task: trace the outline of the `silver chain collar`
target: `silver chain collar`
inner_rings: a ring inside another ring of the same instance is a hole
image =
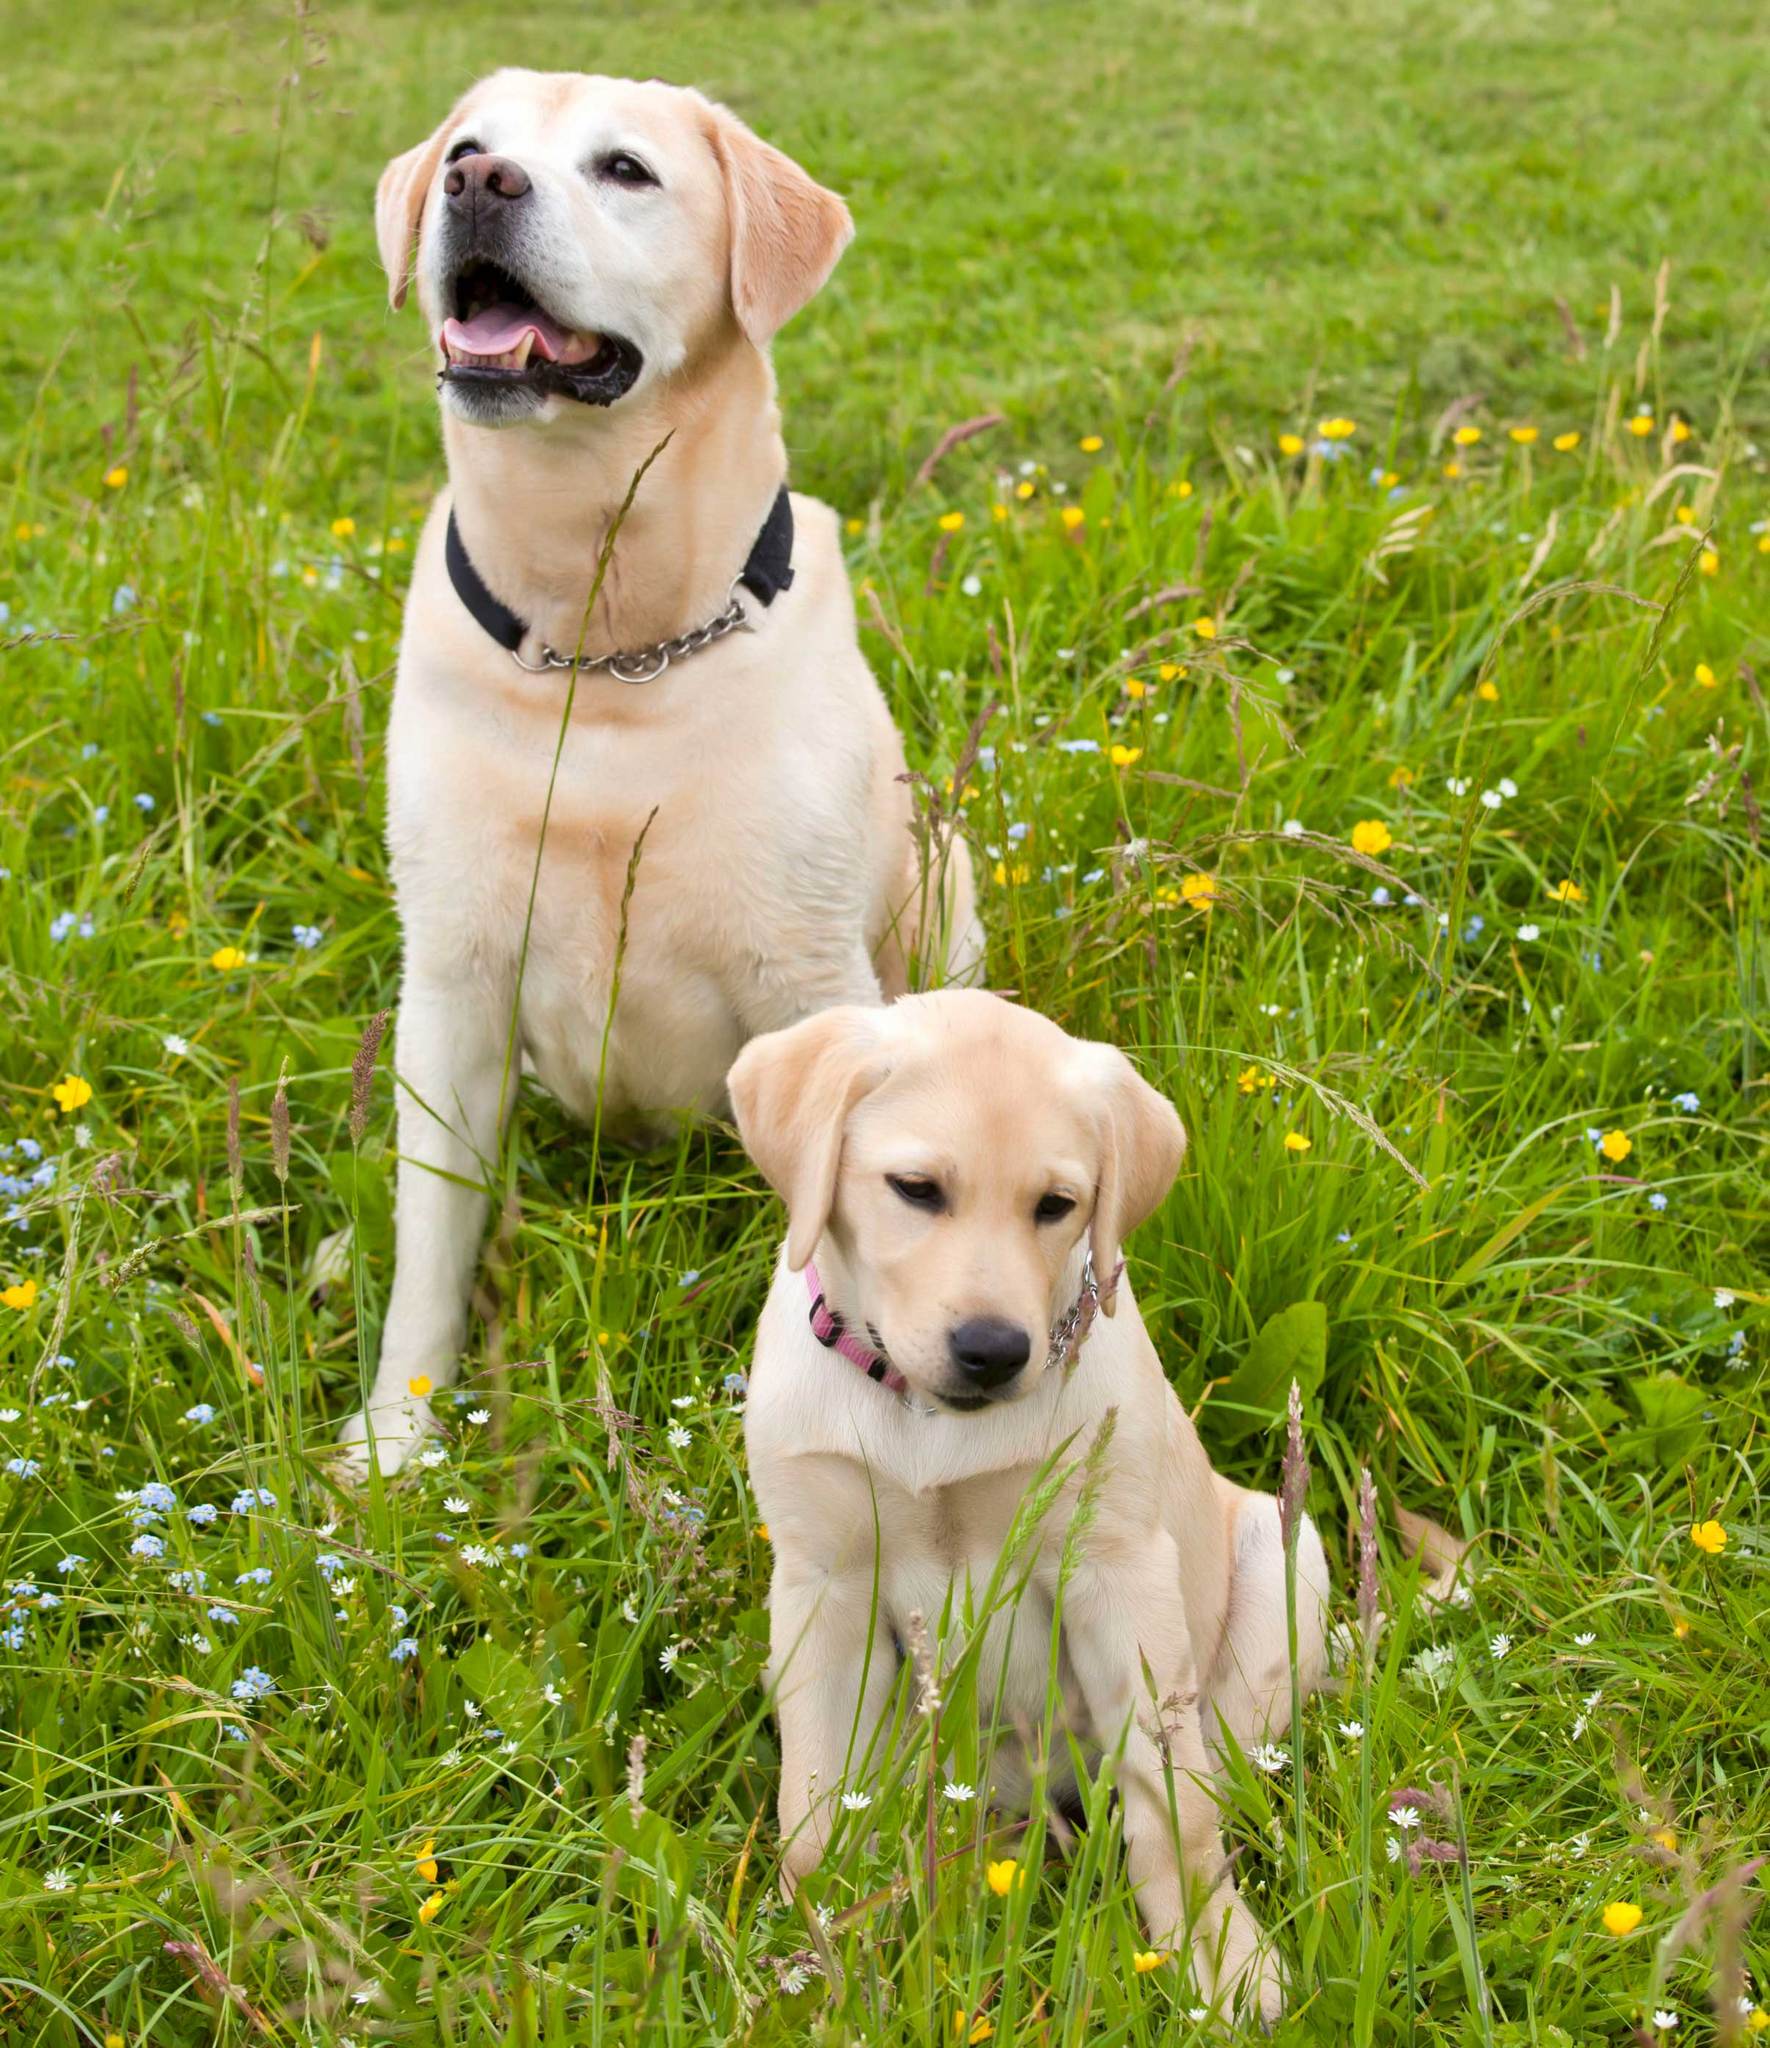
[[[1102,1291],[1096,1274],[1091,1247],[1085,1255],[1080,1289],[1075,1301],[1052,1328],[1045,1367],[1047,1371],[1056,1366],[1073,1367],[1098,1312]],[[1124,1268],[1121,1261],[1108,1285],[1115,1285]]]
[[[663,674],[674,661],[687,658],[738,629],[750,627],[749,617],[737,594],[742,578],[734,580],[725,606],[719,614],[698,628],[645,647],[594,657],[561,656],[551,645],[543,646],[539,661],[525,660],[519,650],[511,649],[511,657],[524,671],[535,674],[557,671],[603,672],[624,683],[639,685],[651,682]]]

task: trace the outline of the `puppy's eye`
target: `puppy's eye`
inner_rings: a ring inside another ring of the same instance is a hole
[[[451,164],[462,158],[483,153],[482,145],[475,139],[464,139],[456,143],[449,151],[445,161]]]
[[[887,1184],[898,1197],[911,1206],[932,1213],[940,1211],[944,1205],[942,1194],[938,1183],[926,1177],[887,1175]]]
[[[1066,1195],[1055,1193],[1049,1193],[1039,1199],[1035,1207],[1035,1221],[1042,1224],[1058,1221],[1070,1214],[1076,1206],[1074,1199]]]
[[[638,158],[629,152],[619,151],[602,158],[596,165],[597,175],[602,179],[629,187],[657,186],[660,182],[653,172]]]

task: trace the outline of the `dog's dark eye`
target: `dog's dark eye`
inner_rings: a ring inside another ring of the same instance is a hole
[[[462,158],[483,153],[482,145],[475,139],[462,139],[449,150],[446,161],[451,164]]]
[[[913,1207],[930,1212],[938,1212],[944,1205],[939,1183],[925,1177],[887,1175],[887,1184],[901,1199]]]
[[[628,152],[619,151],[602,158],[596,166],[598,176],[613,182],[632,187],[659,185],[657,177],[640,159]]]
[[[1076,1206],[1074,1199],[1066,1195],[1055,1193],[1049,1193],[1039,1199],[1035,1207],[1035,1221],[1041,1224],[1058,1221],[1070,1214]]]

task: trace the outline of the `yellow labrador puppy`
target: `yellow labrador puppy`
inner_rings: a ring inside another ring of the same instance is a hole
[[[938,1618],[951,1590],[986,1586],[1030,1482],[1055,1452],[1068,1468],[1063,1490],[1033,1539],[1035,1562],[1018,1610],[990,1620],[978,1697],[1002,1702],[1002,1725],[1025,1732],[1043,1725],[1060,1554],[1088,1454],[1110,1410],[1116,1413],[1073,1575],[1063,1590],[1060,1671],[1067,1726],[1116,1758],[1131,1874],[1150,1936],[1160,1946],[1190,1937],[1201,1982],[1271,2018],[1281,2003],[1278,1969],[1229,1879],[1207,1772],[1225,1726],[1243,1746],[1288,1727],[1290,1701],[1282,1542],[1276,1500],[1217,1476],[1165,1375],[1120,1269],[1123,1238],[1164,1200],[1186,1146],[1177,1114],[1114,1047],[1074,1040],[1046,1018],[978,991],[908,997],[883,1010],[843,1007],[750,1043],[732,1069],[729,1090],[745,1145],[788,1208],[788,1233],[758,1332],[745,1424],[752,1484],[774,1546],[771,1673],[782,1733],[781,1823],[789,1884],[814,1866],[891,1691],[911,1615]],[[1322,1672],[1327,1570],[1317,1531],[1305,1521],[1299,1545],[1299,1651],[1306,1688]],[[991,1758],[991,1784],[1009,1800],[1026,1790],[1025,1744],[1010,1737]]]
[[[834,514],[789,491],[768,343],[829,275],[852,230],[846,206],[728,112],[689,89],[507,69],[474,86],[428,138],[387,166],[376,199],[378,239],[396,309],[414,279],[437,373],[449,474],[416,552],[388,738],[389,842],[403,936],[396,1276],[369,1408],[344,1430],[355,1462],[396,1469],[429,1421],[411,1380],[451,1381],[516,1057],[571,1111],[613,1124],[724,1104],[724,1074],[745,1040],[835,1003],[876,1003],[919,979],[965,978],[981,947],[965,853],[954,844],[930,877],[917,857],[902,744],[860,650]]]

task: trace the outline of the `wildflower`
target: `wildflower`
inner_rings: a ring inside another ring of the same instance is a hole
[[[1655,1191],[1647,1195],[1648,1206],[1657,1212],[1663,1212],[1668,1206],[1668,1198],[1663,1192]]]
[[[184,1420],[196,1426],[207,1425],[215,1420],[216,1411],[212,1404],[204,1402],[195,1404],[184,1412]]]
[[[1490,704],[1499,702],[1500,693],[1496,684],[1490,679],[1484,679],[1476,686],[1476,696],[1482,701]]]
[[[1381,855],[1393,845],[1393,837],[1386,823],[1375,818],[1356,822],[1350,837],[1350,843],[1355,851],[1368,856]]]
[[[1270,1073],[1264,1072],[1257,1066],[1250,1065],[1239,1073],[1237,1084],[1241,1093],[1251,1095],[1263,1089],[1270,1089],[1276,1087],[1276,1077]]]
[[[433,1922],[444,1905],[444,1894],[440,1891],[434,1891],[419,1905],[417,1917],[421,1925],[428,1926]]]
[[[667,1432],[667,1440],[672,1447],[679,1450],[687,1449],[692,1444],[692,1433],[680,1423],[671,1425]]]
[[[1212,618],[1202,616],[1192,622],[1190,630],[1199,638],[1208,641],[1217,637],[1218,627]]]
[[[1140,1975],[1149,1973],[1160,1967],[1166,1960],[1165,1953],[1152,1950],[1135,1953],[1132,1960],[1134,1971]]]
[[[71,1074],[51,1089],[53,1098],[63,1114],[71,1114],[90,1102],[94,1096],[90,1083],[80,1077]]]
[[[1725,1548],[1728,1538],[1726,1528],[1716,1520],[1709,1520],[1693,1526],[1690,1531],[1691,1541],[1708,1556],[1719,1556]]]
[[[1634,1148],[1631,1139],[1621,1129],[1613,1129],[1604,1133],[1598,1143],[1598,1150],[1605,1159],[1614,1164],[1620,1164],[1628,1158]]]
[[[482,1407],[469,1412],[465,1420],[471,1425],[483,1425],[490,1421],[490,1412]]]
[[[1568,431],[1556,436],[1552,444],[1555,450],[1563,453],[1572,452],[1580,444],[1581,436],[1578,431]]]
[[[255,1702],[266,1698],[276,1691],[276,1682],[269,1673],[256,1666],[249,1666],[242,1676],[234,1680],[230,1689],[233,1697],[243,1702]]]
[[[433,1389],[433,1382],[427,1374],[418,1374],[409,1377],[407,1383],[407,1392],[415,1398],[423,1398],[429,1395]]]
[[[1260,1743],[1250,1753],[1250,1759],[1261,1772],[1275,1775],[1286,1769],[1290,1761],[1288,1752],[1283,1748],[1271,1743]]]
[[[1672,1098],[1673,1106],[1683,1113],[1693,1114],[1700,1110],[1700,1098],[1692,1091],[1682,1091]]]
[[[250,1584],[260,1586],[267,1586],[272,1582],[273,1574],[271,1568],[260,1566],[247,1569],[236,1576],[236,1585]]]
[[[1082,453],[1097,453],[1104,447],[1103,438],[1097,434],[1090,434],[1081,438],[1078,445]]]
[[[1471,424],[1465,424],[1455,429],[1452,438],[1456,446],[1463,447],[1472,447],[1482,440],[1482,429]]]
[[[1534,943],[1540,936],[1540,927],[1533,923],[1525,923],[1518,928],[1517,936],[1520,941],[1526,943]]]
[[[1417,1807],[1409,1804],[1401,1804],[1391,1807],[1388,1817],[1391,1825],[1404,1832],[1414,1830],[1420,1826],[1420,1815]]]
[[[1628,1901],[1616,1901],[1605,1905],[1602,1916],[1602,1922],[1607,1932],[1618,1937],[1627,1936],[1642,1922],[1643,1912],[1639,1905]]]
[[[190,1051],[189,1042],[178,1034],[168,1034],[162,1040],[163,1050],[172,1058],[180,1058],[188,1055]]]
[[[330,531],[333,537],[339,539],[348,539],[356,533],[356,520],[347,515],[334,518],[330,524]]]
[[[1304,836],[1306,828],[1300,819],[1291,818],[1284,821],[1281,829],[1284,836],[1292,838],[1298,838]]]
[[[1296,434],[1287,432],[1279,435],[1277,444],[1281,454],[1288,458],[1293,458],[1304,453],[1305,443],[1302,437]]]
[[[1030,480],[1023,479],[1015,484],[1015,497],[1023,502],[1030,499],[1035,495],[1036,485]]]
[[[841,1797],[842,1808],[847,1811],[865,1811],[872,1805],[872,1795],[863,1791],[845,1791]]]
[[[31,1308],[37,1299],[38,1290],[36,1280],[28,1278],[0,1289],[0,1303],[10,1309],[21,1311]]]
[[[1732,1290],[1724,1287],[1715,1287],[1713,1295],[1713,1302],[1716,1309],[1724,1312],[1734,1305],[1736,1297]]]
[[[1703,575],[1712,577],[1718,574],[1720,563],[1719,553],[1714,548],[1704,548],[1699,555],[1698,568]]]
[[[1317,432],[1322,439],[1330,442],[1346,440],[1356,433],[1356,423],[1348,418],[1337,416],[1319,421]]]
[[[224,972],[237,970],[247,964],[247,956],[239,947],[225,944],[210,955],[210,966],[217,971]]]
[[[409,1661],[417,1656],[419,1649],[418,1639],[411,1636],[405,1636],[398,1639],[389,1650],[389,1659],[397,1664]]]
[[[315,925],[305,925],[297,923],[292,926],[292,939],[297,948],[308,951],[316,950],[323,941],[323,928]]]
[[[74,1880],[70,1873],[60,1867],[46,1873],[44,1880],[44,1889],[57,1893],[68,1891],[72,1887]]]
[[[269,1490],[262,1488],[253,1489],[247,1488],[236,1494],[231,1503],[231,1511],[236,1514],[252,1513],[257,1507],[274,1508],[277,1504],[276,1495]],[[193,1510],[192,1515],[193,1520],[197,1511]]]
[[[1066,505],[1060,511],[1060,521],[1066,531],[1074,532],[1086,524],[1086,514],[1080,506]]]
[[[1286,1150],[1299,1155],[1305,1153],[1312,1148],[1312,1140],[1302,1133],[1292,1131],[1286,1133],[1283,1142]]]
[[[1654,432],[1655,422],[1651,412],[1641,412],[1631,417],[1626,424],[1628,432],[1637,438],[1646,438]]]
[[[937,522],[939,530],[945,533],[955,533],[961,530],[965,523],[965,514],[957,509],[940,515]]]
[[[126,486],[130,474],[126,465],[115,465],[106,472],[103,480],[107,488],[114,490],[120,490]]]
[[[985,1871],[986,1881],[990,1890],[997,1896],[1005,1897],[1013,1886],[1018,1868],[1018,1860],[1011,1858],[987,1862]]]
[[[1510,440],[1518,445],[1527,446],[1534,444],[1539,439],[1539,430],[1534,426],[1513,426],[1508,431]]]
[[[153,1559],[163,1555],[165,1548],[164,1540],[158,1535],[145,1532],[136,1536],[129,1547],[131,1555],[142,1558]]]
[[[187,1521],[199,1527],[206,1526],[218,1519],[219,1509],[211,1503],[199,1503],[191,1507],[187,1512]]]
[[[1216,877],[1209,873],[1190,873],[1182,877],[1180,885],[1180,896],[1188,908],[1208,910],[1219,897]]]
[[[467,1515],[470,1511],[470,1504],[466,1499],[456,1495],[452,1495],[445,1498],[443,1505],[446,1512],[458,1516]]]
[[[1658,2030],[1667,2031],[1676,2027],[1678,2023],[1678,2014],[1668,2009],[1656,2009],[1652,2014],[1652,2024]]]
[[[428,1838],[417,1851],[414,1858],[414,1869],[424,1882],[434,1885],[437,1881],[438,1871],[434,1853],[435,1847],[434,1838]]]
[[[1584,903],[1585,893],[1582,887],[1572,880],[1564,879],[1553,886],[1548,892],[1551,900],[1565,904],[1575,904]]]
[[[1503,1661],[1512,1647],[1511,1637],[1503,1632],[1495,1635],[1490,1642],[1490,1655],[1495,1663]]]
[[[1691,438],[1694,431],[1685,419],[1675,417],[1671,424],[1671,439],[1676,444],[1682,444]]]
[[[1109,748],[1108,757],[1112,766],[1123,769],[1132,766],[1142,757],[1142,748],[1116,743]]]
[[[954,1804],[965,1804],[975,1799],[975,1788],[971,1784],[953,1781],[947,1783],[943,1789],[945,1797]]]
[[[1442,474],[1448,480],[1458,480],[1463,474],[1463,467],[1460,462],[1453,460],[1443,465]]]

